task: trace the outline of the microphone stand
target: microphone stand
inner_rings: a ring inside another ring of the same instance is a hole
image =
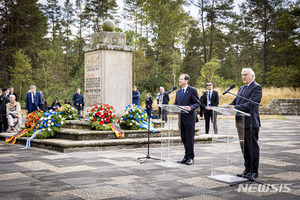
[[[261,104],[254,101],[249,98],[249,99],[236,94],[232,93],[228,91],[228,93],[235,96],[243,99],[248,101],[248,102],[250,106],[250,132],[251,136],[250,141],[250,175],[248,179],[248,180],[241,181],[236,183],[230,184],[230,186],[232,186],[243,183],[250,181],[250,184],[254,182],[259,184],[269,186],[270,188],[272,187],[268,185],[261,182],[255,180],[253,174],[253,165],[252,161],[253,159],[252,157],[253,153],[252,146],[253,140],[252,133],[253,135],[253,130],[252,126],[253,126],[252,122],[253,108],[253,104],[255,105],[262,106]],[[244,136],[244,143],[243,147],[245,147],[245,135]],[[244,133],[245,134],[245,130]],[[245,153],[245,150],[244,151]]]
[[[151,157],[150,154],[150,146],[149,148],[150,142],[150,124],[151,112],[150,115],[148,117],[148,144],[147,153],[146,157],[140,157],[137,159],[141,160],[139,159],[145,159],[139,162],[141,163],[139,164],[143,164],[146,160],[151,159],[156,160],[160,160],[162,159]]]

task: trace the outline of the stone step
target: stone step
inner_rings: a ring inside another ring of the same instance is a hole
[[[89,129],[90,127],[90,123],[89,121],[73,120],[66,120],[66,122],[62,127],[62,128],[77,129]],[[163,127],[164,129],[165,125],[165,122],[160,120],[153,120],[154,126],[154,128],[159,128]]]
[[[55,138],[67,139],[74,140],[96,140],[113,139],[117,139],[115,134],[114,131],[98,131],[87,129],[73,129],[63,128],[55,134]],[[123,130],[125,135],[125,138],[143,138],[148,137],[148,130]],[[161,136],[160,131],[158,131],[154,133],[151,132],[151,137],[159,137]],[[179,135],[179,131],[174,131],[174,135]],[[163,131],[163,135],[167,135],[167,131]]]
[[[98,131],[87,129],[71,129],[63,128],[57,132],[54,137],[57,138],[63,139],[78,140],[102,140],[113,139],[117,139],[116,135],[115,135],[114,131]],[[151,132],[150,133],[150,137],[161,137],[161,135],[164,137],[169,137],[180,136],[180,134],[179,130],[170,130],[170,134],[168,129],[158,129],[155,133]],[[148,130],[123,130],[124,132],[125,138],[147,138],[148,136]],[[197,133],[200,129],[194,129]]]
[[[148,138],[134,138],[118,139],[96,140],[90,140],[78,141],[65,139],[53,138],[47,139],[35,139],[31,140],[31,146],[34,147],[45,149],[53,150],[66,153],[72,152],[76,152],[81,151],[81,152],[92,151],[97,151],[112,150],[128,148],[136,148],[147,147],[148,142]],[[158,149],[161,145],[162,140],[165,144],[169,140],[173,144],[181,144],[181,138],[178,136],[174,137],[154,137],[150,139],[151,148],[158,147]],[[212,136],[207,134],[203,135],[195,136],[195,143],[206,143],[212,140]],[[0,138],[2,141],[7,137],[14,135],[16,133],[0,133]],[[25,137],[21,137],[16,140],[16,144],[17,143],[25,145],[27,138]],[[217,139],[227,138],[227,136],[221,135],[215,135],[214,138]]]

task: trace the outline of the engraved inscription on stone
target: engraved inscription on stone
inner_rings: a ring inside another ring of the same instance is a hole
[[[85,87],[86,105],[88,106],[100,101],[101,93],[101,62],[100,58],[101,54],[97,53],[95,54],[90,54],[86,56],[85,77]]]
[[[94,77],[92,78],[86,78],[86,92],[100,92],[100,88],[101,84],[100,77]]]

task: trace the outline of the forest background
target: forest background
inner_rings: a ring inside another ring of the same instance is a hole
[[[0,87],[14,87],[19,99],[23,105],[30,84],[36,84],[38,91],[43,90],[49,105],[55,97],[62,101],[66,98],[71,99],[77,88],[84,88],[84,49],[89,43],[90,35],[95,32],[101,31],[101,24],[106,19],[114,19],[117,27],[115,31],[127,33],[127,45],[134,46],[133,59],[133,82],[141,93],[143,99],[149,91],[154,97],[162,85],[168,90],[178,83],[179,74],[186,73],[191,76],[190,85],[197,87],[199,91],[203,90],[206,81],[213,81],[214,87],[225,88],[234,83],[241,87],[241,69],[245,67],[252,67],[256,73],[256,81],[266,88],[274,88],[270,91],[288,91],[299,95],[300,79],[299,61],[300,57],[299,44],[300,1],[274,0],[244,0],[239,6],[240,13],[234,12],[234,0],[122,0],[123,7],[118,6],[117,0],[63,0],[63,4],[57,0],[44,0],[42,4],[37,0],[0,0]],[[187,8],[192,7],[198,11],[197,16],[191,14]],[[289,87],[282,90],[275,90],[279,87]]]

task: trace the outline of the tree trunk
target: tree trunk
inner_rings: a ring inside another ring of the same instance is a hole
[[[264,68],[264,80],[263,82],[266,86],[267,82],[266,80],[267,78],[267,52],[268,54],[267,49],[267,7],[265,4],[264,11],[264,37],[263,52]]]
[[[251,47],[251,67],[253,70],[254,64],[254,38],[252,35],[251,40],[252,38]]]
[[[204,7],[203,2],[204,4],[203,0],[202,1],[201,15],[202,29],[202,33],[203,43],[204,59],[204,64],[207,63],[207,57],[206,42],[205,28],[204,25]]]
[[[53,25],[52,30],[53,31],[52,35],[53,39],[52,37],[52,44],[54,44],[55,38],[55,29],[54,16],[52,19],[52,27]]]
[[[78,66],[78,77],[80,77],[81,60],[81,50],[82,46],[81,48],[82,44],[82,37],[81,33],[82,27],[82,21],[80,18],[79,33],[79,54],[78,63],[79,61]]]
[[[67,88],[68,86],[68,80],[69,76],[68,61],[68,47],[69,49],[68,43],[68,39],[69,31],[67,28],[67,34],[66,49],[66,60],[67,74],[67,80],[66,78]]]
[[[210,35],[211,33],[210,38],[210,50],[208,62],[211,61],[212,57],[213,40],[213,33],[214,19],[213,21],[214,15],[214,0],[212,0],[211,16],[211,29],[210,33],[211,31]]]

